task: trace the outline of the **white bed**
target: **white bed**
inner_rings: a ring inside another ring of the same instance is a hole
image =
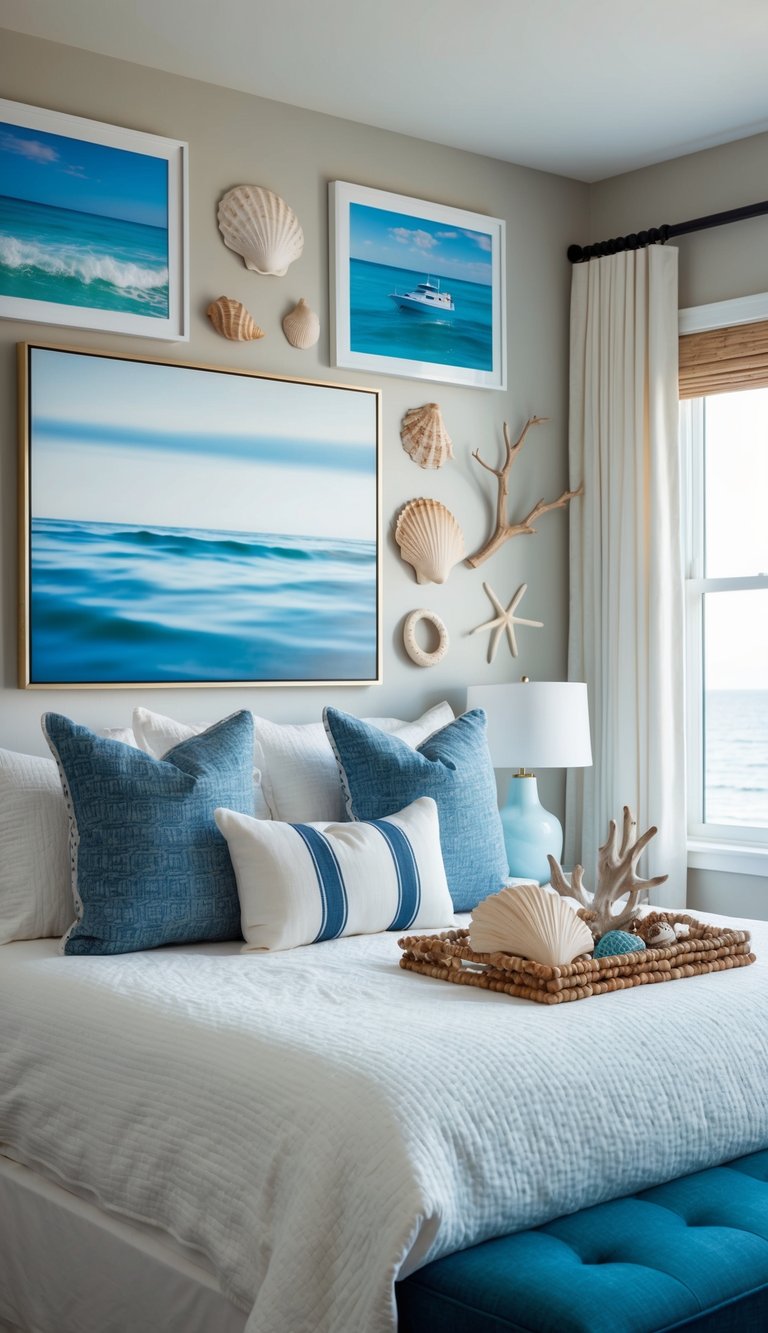
[[[0,947],[0,1152],[15,1161],[0,1171],[0,1253],[0,1320],[42,1333],[131,1333],[136,1329],[199,1333],[391,1333],[395,1326],[394,1282],[431,1258],[768,1145],[768,924],[749,922],[758,962],[752,967],[550,1007],[430,980],[399,970],[396,935],[351,937],[271,955],[241,953],[236,945],[183,946],[109,957],[61,957],[55,939],[20,942]],[[116,1300],[112,1273],[122,1272],[129,1292]],[[82,1315],[90,1284],[94,1315]]]

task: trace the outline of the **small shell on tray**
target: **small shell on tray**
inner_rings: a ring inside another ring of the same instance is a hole
[[[257,340],[265,336],[265,332],[255,322],[247,309],[238,301],[222,295],[207,307],[207,314],[215,330],[224,337],[231,340],[242,341]]]
[[[480,902],[474,910],[469,929],[470,948],[479,953],[507,952],[551,967],[570,963],[579,955],[592,952],[594,941],[588,926],[565,900],[536,884],[531,883],[506,888]]]
[[[437,469],[448,459],[453,457],[452,442],[445,427],[440,407],[438,403],[428,403],[422,406],[408,410],[402,419],[400,432],[403,448],[416,463],[424,469]]]
[[[262,275],[284,276],[289,266],[303,253],[304,241],[303,231],[293,210],[282,198],[264,187],[251,185],[241,185],[231,188],[221,199],[218,208],[218,223],[225,245],[241,256],[247,268]]]
[[[320,323],[318,315],[308,305],[302,297],[293,308],[283,319],[282,326],[286,338],[291,345],[300,349],[306,349],[317,343],[320,333]]]
[[[454,515],[441,502],[428,498],[417,498],[407,503],[399,514],[395,529],[395,538],[404,561],[413,566],[419,584],[430,582],[440,584],[446,581],[453,567],[462,560],[465,554],[465,545],[462,531]]]

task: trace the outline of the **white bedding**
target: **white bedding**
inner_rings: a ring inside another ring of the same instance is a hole
[[[768,1145],[768,923],[749,923],[759,961],[752,967],[550,1007],[430,980],[399,970],[396,936],[346,938],[275,955],[241,954],[235,946],[189,946],[114,957],[60,957],[54,941],[21,942],[0,948],[0,1145],[9,1155],[97,1198],[103,1207],[156,1224],[206,1254],[230,1299],[250,1313],[246,1333],[388,1333],[395,1327],[394,1280],[431,1258]]]

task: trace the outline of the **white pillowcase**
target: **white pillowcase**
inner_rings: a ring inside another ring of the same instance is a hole
[[[183,723],[141,707],[135,707],[132,715],[133,731],[139,748],[156,759],[162,759],[168,751],[182,742],[207,730],[211,724],[192,725]],[[259,819],[271,819],[270,811],[263,794],[261,783],[261,774],[256,756],[257,745],[255,749],[254,788],[254,816]]]
[[[428,927],[445,928],[454,923],[453,910],[441,853],[437,807],[432,797],[422,797],[386,819],[372,821],[320,822],[294,824],[257,820],[220,807],[215,812],[216,823],[227,842],[235,873],[240,903],[244,950],[283,950],[341,936]]]
[[[273,819],[290,822],[339,821],[347,818],[337,762],[330,745],[323,722],[295,725],[278,724],[254,715],[256,762],[262,771],[262,788]],[[388,717],[368,718],[369,724],[399,737],[414,749],[436,731],[454,720],[453,710],[446,701],[430,709],[413,722]]]
[[[323,722],[300,724],[280,724],[254,714],[255,817],[291,822],[340,821],[345,818],[344,799],[336,760],[328,740]],[[174,745],[205,730],[205,726],[190,726],[142,708],[133,709],[133,729],[140,748],[160,759]],[[366,719],[370,724],[399,737],[414,749],[436,731],[454,720],[453,710],[446,701],[430,709],[413,722],[387,717]]]
[[[60,936],[73,924],[74,912],[71,884],[68,817],[55,760],[0,750],[0,944],[18,940]]]

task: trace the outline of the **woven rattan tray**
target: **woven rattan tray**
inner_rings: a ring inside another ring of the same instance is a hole
[[[644,949],[635,953],[583,959],[554,968],[506,953],[478,954],[469,947],[469,930],[454,930],[431,936],[405,937],[398,942],[403,952],[399,966],[444,981],[484,988],[551,1005],[651,983],[680,979],[750,965],[756,958],[750,951],[750,932],[705,924],[687,915],[666,913],[669,922],[688,926],[688,936],[664,947]]]

